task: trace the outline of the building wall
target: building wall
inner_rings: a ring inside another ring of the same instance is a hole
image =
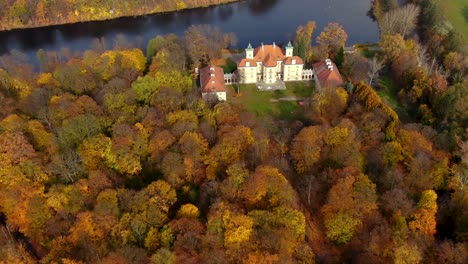
[[[264,67],[263,72],[263,82],[268,83],[272,83],[276,82],[277,78],[277,74],[276,67]]]
[[[277,73],[282,73],[282,61],[278,61],[277,63],[276,70]]]
[[[283,70],[283,80],[286,81],[291,81],[302,80],[303,70],[303,65],[284,65]]]
[[[254,67],[242,67],[238,68],[239,74],[239,82],[242,83],[256,83],[257,81],[257,67],[253,66]]]
[[[279,79],[286,81],[290,81],[311,80],[315,77],[311,69],[303,69],[303,65],[283,65],[283,61],[278,61],[276,67],[265,67],[261,62],[257,62],[256,65],[250,65],[250,67],[239,67],[238,69],[239,83],[255,83],[262,78],[264,82],[271,83],[275,82]],[[253,50],[251,54],[246,51],[246,58],[253,58]],[[288,57],[292,56],[292,47],[289,55],[286,49],[286,56]],[[273,69],[273,74],[271,71],[267,71],[267,69]]]
[[[314,74],[312,69],[303,69],[302,76],[302,80],[313,80],[314,78]]]
[[[227,95],[226,97],[226,92],[217,92],[215,93],[202,93],[202,98],[206,100],[208,98],[211,96],[217,96],[218,100],[221,101],[226,101]]]

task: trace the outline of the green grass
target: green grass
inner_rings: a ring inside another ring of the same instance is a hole
[[[398,92],[398,88],[392,79],[390,75],[385,75],[380,78],[379,83],[379,89],[376,90],[378,94],[382,99],[385,102],[391,106],[399,115],[400,119],[409,121],[411,119],[406,108],[399,103],[397,96]]]
[[[315,89],[315,85],[314,82],[310,81],[301,81],[299,82],[286,82],[286,85],[287,89],[285,90],[278,90],[274,91],[272,96],[277,99],[280,98],[288,97],[305,98],[310,97]]]
[[[463,36],[465,43],[468,43],[468,1],[464,0],[443,0],[445,1],[440,1],[440,3],[448,20],[450,21],[458,33],[459,32]]]
[[[268,116],[272,116],[284,119],[293,120],[302,118],[303,108],[295,101],[287,101],[271,102],[271,99],[277,99],[285,97],[290,97],[305,98],[310,96],[314,90],[314,86],[312,82],[288,82],[286,85],[288,89],[283,91],[260,91],[257,89],[255,84],[240,85],[240,91],[241,95],[237,97],[237,89],[233,86],[228,86],[228,96],[227,101],[241,109],[254,113],[259,117]]]

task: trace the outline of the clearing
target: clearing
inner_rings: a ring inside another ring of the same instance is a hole
[[[240,84],[240,96],[237,95],[237,86],[228,85],[227,88],[228,92],[227,101],[233,105],[253,113],[260,117],[268,115],[276,116],[282,119],[293,120],[302,118],[303,110],[299,102],[306,98],[310,97],[315,89],[315,85],[313,81],[303,81],[299,82],[286,82],[287,90],[277,91],[260,91],[257,89],[255,84]]]
[[[440,1],[441,6],[446,16],[458,33],[459,32],[463,36],[465,43],[468,43],[468,1],[464,0],[446,0],[444,1]]]

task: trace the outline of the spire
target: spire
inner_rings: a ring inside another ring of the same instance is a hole
[[[264,50],[264,46],[263,42],[261,43],[262,47],[262,52]]]
[[[253,49],[251,44],[249,43],[247,48],[245,49],[246,53],[246,58],[249,59],[253,59],[254,55],[254,49]]]
[[[274,41],[273,44],[273,48],[276,48],[276,45]]]
[[[289,42],[288,44],[285,48],[286,53],[286,57],[290,57],[293,56],[293,51],[294,47],[292,45],[290,41]]]

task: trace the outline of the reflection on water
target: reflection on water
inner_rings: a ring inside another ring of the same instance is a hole
[[[326,0],[250,0],[216,7],[187,10],[175,13],[124,18],[106,21],[82,23],[33,29],[18,30],[0,33],[0,55],[5,53],[12,49],[16,49],[33,57],[38,49],[53,50],[59,50],[65,47],[69,48],[73,51],[80,51],[90,48],[97,39],[103,40],[108,44],[113,43],[117,36],[124,36],[135,45],[138,39],[139,47],[144,48],[148,40],[159,34],[181,34],[192,24],[210,24],[220,27],[223,32],[235,32],[239,40],[238,47],[244,47],[250,42],[254,45],[258,45],[262,42],[269,43],[275,41],[279,43],[292,39],[298,25],[303,24],[310,20],[316,20],[317,26],[314,37],[330,22],[338,22],[343,25],[349,36],[347,44],[376,41],[378,37],[377,27],[366,14],[370,6],[370,0]]]
[[[249,1],[249,8],[252,14],[259,15],[260,15],[267,12],[273,8],[278,1],[279,0],[253,0]],[[293,2],[295,1],[290,1]]]

